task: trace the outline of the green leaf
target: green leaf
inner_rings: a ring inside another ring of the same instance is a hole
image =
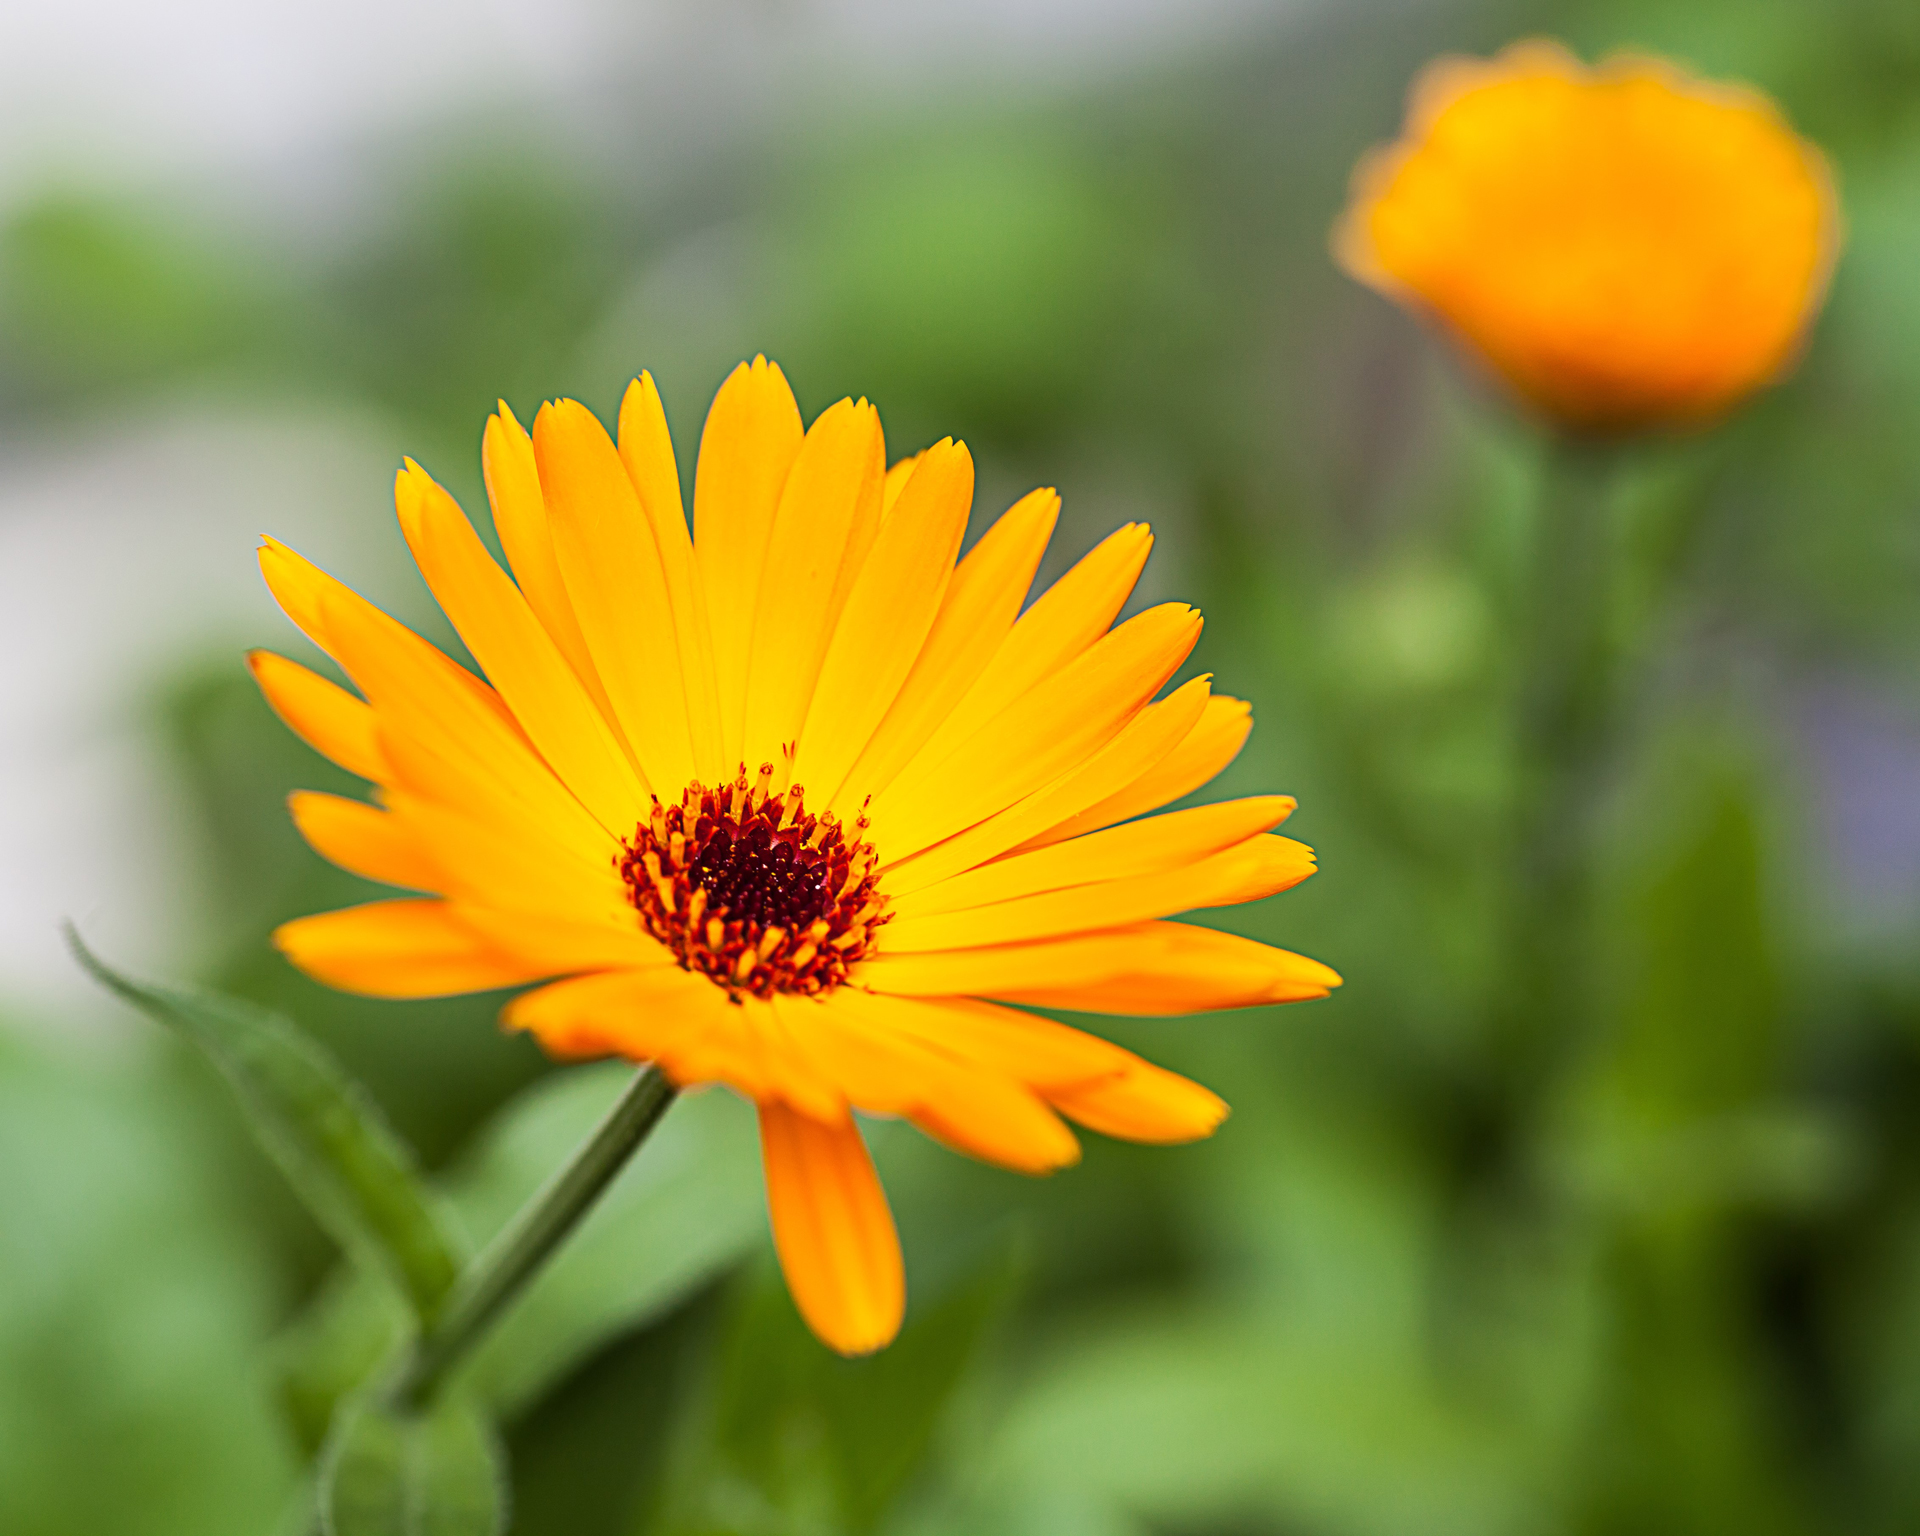
[[[449,1399],[425,1414],[407,1414],[372,1402],[357,1402],[344,1410],[322,1462],[319,1497],[324,1536],[493,1536],[505,1529],[506,1483],[498,1442],[488,1421],[468,1403]]]
[[[720,1530],[830,1531],[860,1536],[880,1529],[926,1464],[935,1435],[983,1341],[1012,1299],[1016,1266],[1011,1252],[991,1257],[931,1305],[916,1307],[897,1341],[886,1350],[852,1361],[831,1354],[802,1325],[776,1268],[768,1262],[742,1278],[711,1377],[693,1396],[698,1407],[674,1452],[665,1498],[644,1529],[651,1536],[702,1536]]]
[[[536,1279],[461,1373],[465,1387],[506,1417],[522,1411],[608,1341],[658,1319],[766,1238],[753,1113],[730,1093],[685,1094],[577,1232]],[[517,1097],[448,1175],[445,1188],[464,1229],[483,1238],[501,1228],[578,1145],[632,1077],[625,1064],[603,1063],[555,1075]],[[362,1383],[396,1343],[394,1322],[371,1285],[350,1282],[330,1285],[278,1345],[282,1392],[304,1437],[326,1423],[334,1402]]]
[[[209,1057],[237,1092],[254,1133],[319,1219],[360,1262],[390,1275],[423,1325],[434,1317],[460,1271],[459,1245],[437,1212],[409,1150],[388,1126],[371,1100],[330,1056],[286,1019],[235,999],[132,982],[95,957],[69,926],[68,939],[80,963],[109,990],[187,1039]]]
[[[504,1415],[520,1411],[608,1341],[657,1318],[767,1239],[756,1130],[750,1108],[728,1092],[685,1094],[595,1209],[506,1315],[463,1373],[472,1390]],[[610,1063],[553,1077],[524,1094],[449,1182],[450,1193],[467,1229],[478,1235],[498,1231],[575,1148],[632,1076],[625,1063]]]

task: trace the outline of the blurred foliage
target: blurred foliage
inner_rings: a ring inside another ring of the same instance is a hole
[[[1234,923],[1335,963],[1349,986],[1311,1009],[1096,1027],[1223,1092],[1236,1115],[1211,1143],[1169,1151],[1093,1143],[1071,1173],[1027,1183],[894,1133],[877,1146],[908,1250],[912,1306],[902,1341],[874,1361],[837,1362],[808,1339],[770,1273],[747,1117],[722,1093],[688,1099],[473,1372],[472,1388],[504,1416],[521,1535],[1482,1536],[1548,1530],[1623,1536],[1892,1536],[1920,1518],[1920,860],[1845,809],[1913,801],[1920,776],[1920,31],[1911,0],[1729,0],[1406,6],[1382,2],[1298,18],[1272,38],[1047,98],[834,106],[761,137],[583,155],[529,130],[450,152],[386,147],[364,216],[318,238],[210,199],[151,203],[69,190],[8,212],[0,229],[0,408],[18,433],[175,391],[367,405],[475,508],[478,428],[492,403],[573,391],[607,412],[633,369],[655,370],[689,477],[703,404],[739,355],[778,356],[810,414],[846,391],[880,402],[896,453],[952,431],[981,461],[981,522],[1034,482],[1060,484],[1067,508],[1050,573],[1123,518],[1150,517],[1162,538],[1142,598],[1190,597],[1210,616],[1195,666],[1256,703],[1257,733],[1217,792],[1291,791],[1323,873]],[[1601,807],[1593,997],[1579,1020],[1541,1020],[1524,1076],[1496,1027],[1513,693],[1540,445],[1411,323],[1331,270],[1324,239],[1355,155],[1393,130],[1406,80],[1426,57],[1540,31],[1592,53],[1632,43],[1763,84],[1835,158],[1851,233],[1828,313],[1797,378],[1709,439],[1656,445],[1625,467],[1613,508],[1622,577],[1609,614],[1627,685]],[[216,1087],[159,1041],[110,1063],[0,1045],[0,1528],[25,1535],[259,1532],[289,1508],[330,1407],[379,1356],[395,1323],[258,1164]],[[306,852],[285,821],[286,790],[346,786],[273,721],[232,657],[182,677],[163,722],[210,887],[211,982],[292,1013],[367,1084],[479,1238],[558,1160],[612,1093],[618,1069],[556,1072],[492,1025],[498,998],[387,1005],[333,995],[294,976],[263,942],[273,923],[367,890]],[[1893,747],[1852,734],[1840,702],[1864,695],[1905,725]]]

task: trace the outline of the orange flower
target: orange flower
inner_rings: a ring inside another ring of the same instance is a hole
[[[709,413],[698,459],[691,538],[659,395],[644,374],[625,396],[617,442],[576,402],[544,405],[529,438],[504,405],[485,430],[483,461],[495,527],[513,573],[501,570],[451,497],[410,460],[396,482],[400,523],[429,586],[488,679],[483,681],[275,541],[260,552],[267,581],[289,616],[354,680],[364,700],[270,652],[251,659],[268,701],[315,748],[375,785],[374,803],[311,793],[293,797],[295,821],[316,850],[352,872],[425,894],[286,923],[275,939],[297,966],[331,985],[375,996],[416,997],[551,982],[512,1001],[505,1018],[563,1057],[615,1054],[657,1063],[676,1085],[724,1082],[758,1104],[774,1238],[797,1305],[822,1340],[849,1354],[881,1347],[899,1327],[905,1294],[893,1223],[851,1111],[902,1116],[957,1149],[1032,1174],[1072,1163],[1079,1146],[1061,1117],[1118,1137],[1170,1143],[1208,1135],[1227,1112],[1218,1097],[1109,1043],[1008,1004],[1165,1015],[1322,996],[1340,980],[1317,961],[1167,917],[1266,896],[1312,873],[1311,850],[1272,833],[1294,802],[1271,795],[1144,817],[1214,777],[1247,736],[1249,709],[1196,679],[1155,700],[1198,638],[1198,614],[1168,603],[1113,626],[1152,544],[1144,526],[1124,526],[1021,612],[1059,506],[1050,490],[1020,500],[956,563],[974,489],[971,456],[949,439],[887,470],[879,417],[866,402],[841,401],[805,430],[784,376],[760,358],[728,379]]]
[[[1694,80],[1658,59],[1621,56],[1589,70],[1554,43],[1516,44],[1492,61],[1443,58],[1424,71],[1411,90],[1403,139],[1363,159],[1333,241],[1337,258],[1352,275],[1411,307],[1430,312],[1538,408],[1573,429],[1606,432],[1713,418],[1788,369],[1821,302],[1840,239],[1837,204],[1822,154],[1794,134],[1769,100],[1748,88]]]

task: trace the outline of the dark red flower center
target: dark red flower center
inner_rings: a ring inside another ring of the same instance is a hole
[[[867,826],[863,816],[849,829],[832,817],[808,814],[801,785],[773,793],[774,766],[768,763],[751,783],[743,765],[735,782],[710,789],[695,780],[677,803],[663,805],[656,796],[650,815],[623,844],[618,866],[645,930],[676,953],[683,967],[706,975],[733,995],[818,994],[842,983],[851,964],[867,953],[874,928],[884,921],[884,899],[875,891],[875,854],[859,835]]]

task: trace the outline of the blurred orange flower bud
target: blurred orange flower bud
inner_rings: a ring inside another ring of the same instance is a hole
[[[1711,419],[1788,370],[1821,303],[1840,241],[1838,208],[1825,158],[1793,131],[1769,99],[1747,87],[1697,80],[1659,59],[1622,55],[1590,69],[1551,41],[1516,43],[1491,61],[1443,57],[1423,71],[1410,92],[1403,137],[1367,156],[1355,171],[1350,202],[1334,232],[1335,256],[1350,274],[1410,307],[1433,315],[1540,410],[1573,430],[1604,433]]]

